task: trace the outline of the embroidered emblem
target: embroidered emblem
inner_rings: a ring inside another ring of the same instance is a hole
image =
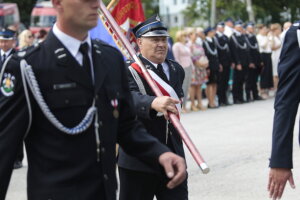
[[[12,96],[14,94],[15,80],[15,76],[14,76],[9,73],[5,73],[3,77],[4,77],[3,81],[1,83],[1,92],[2,92],[4,96]]]

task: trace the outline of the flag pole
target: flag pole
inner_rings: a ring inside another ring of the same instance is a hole
[[[100,4],[99,14],[102,19],[103,24],[106,26],[112,36],[118,39],[131,57],[140,67],[144,75],[147,82],[153,91],[156,96],[163,96],[163,95],[153,79],[137,55],[135,51],[131,45],[128,40],[120,29],[119,26],[109,12],[102,1],[99,0]],[[209,168],[205,161],[192,141],[184,128],[181,123],[179,119],[175,114],[168,112],[168,117],[169,115],[170,120],[176,129],[189,150],[194,159],[204,174],[206,174],[209,172]]]
[[[110,10],[117,2],[118,1],[120,0],[111,0],[107,7],[107,10]]]

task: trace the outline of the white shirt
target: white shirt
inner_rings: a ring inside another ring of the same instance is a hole
[[[242,35],[239,31],[235,30],[232,31],[238,36],[241,36]]]
[[[224,36],[222,35],[224,34],[218,31],[215,33],[220,37]]]
[[[81,41],[73,37],[68,35],[63,32],[58,28],[56,22],[53,27],[53,32],[54,34],[60,41],[71,54],[77,61],[82,67],[83,57],[83,56],[81,52],[79,51],[80,45],[86,42],[88,43],[89,49],[88,53],[91,64],[91,71],[93,80],[94,82],[94,69],[92,59],[92,46],[91,39],[89,33],[88,34],[87,38],[83,41]]]
[[[168,64],[164,62],[162,63],[161,64],[163,68],[163,70],[166,75],[168,79],[169,80],[170,80],[170,76]],[[157,69],[158,64],[152,62],[146,58],[153,66]]]
[[[212,38],[210,37],[206,37],[206,40],[211,43],[212,42],[213,42]]]
[[[270,38],[268,36],[264,36],[264,35],[259,34],[255,37],[257,37],[258,45],[259,45],[259,49],[260,53],[272,53],[271,44]]]
[[[5,52],[1,49],[1,57],[2,59],[5,53],[5,55],[6,59],[11,52],[13,50],[11,49]]]
[[[224,29],[224,33],[229,39],[233,33],[233,31],[234,29],[230,27],[225,25]]]

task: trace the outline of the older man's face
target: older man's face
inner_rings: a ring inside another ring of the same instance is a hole
[[[167,54],[168,48],[167,37],[163,36],[164,37],[142,37],[138,39],[138,45],[140,49],[140,51],[143,56],[149,60],[154,63],[159,64],[165,61]]]

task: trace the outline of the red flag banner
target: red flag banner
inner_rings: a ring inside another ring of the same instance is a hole
[[[134,27],[139,23],[144,21],[145,19],[143,8],[140,0],[119,0],[115,6],[114,7],[111,13],[115,20],[117,22],[124,32],[129,39],[130,43],[135,47],[136,47],[135,37],[134,36],[130,29]]]

